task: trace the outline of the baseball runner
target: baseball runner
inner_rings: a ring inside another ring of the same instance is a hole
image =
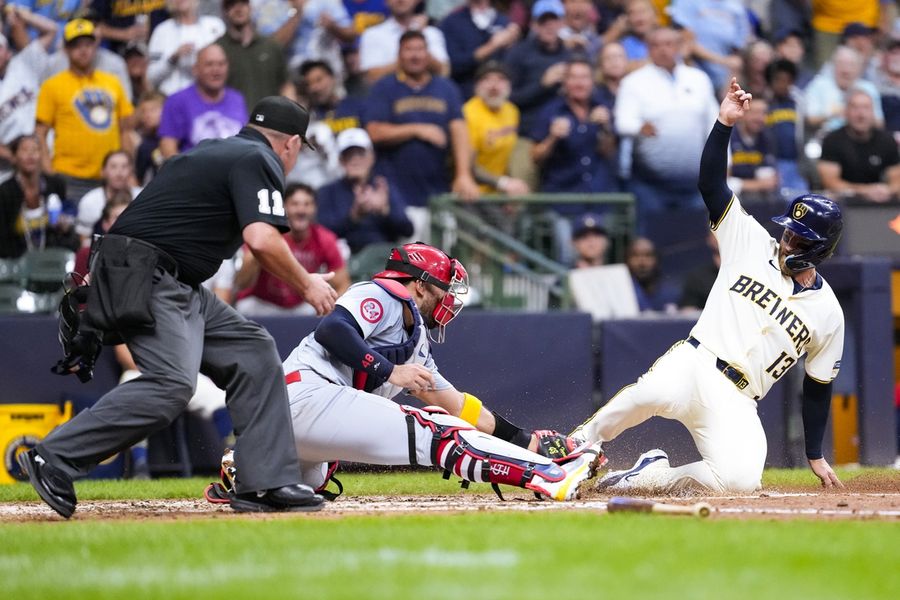
[[[815,268],[832,254],[840,238],[842,223],[839,207],[826,197],[808,194],[793,199],[785,214],[772,220],[785,227],[780,241],[776,241],[745,211],[726,183],[727,152],[732,126],[747,113],[752,97],[733,79],[701,157],[699,187],[709,211],[710,225],[720,247],[721,266],[703,312],[688,339],[677,342],[635,383],[624,388],[571,435],[592,442],[613,440],[623,431],[657,415],[682,422],[691,433],[703,460],[673,469],[663,451],[655,449],[642,455],[631,470],[610,472],[597,483],[600,489],[648,488],[669,492],[697,486],[719,492],[749,492],[759,488],[766,455],[766,440],[756,406],[776,381],[805,356],[802,407],[806,452],[810,467],[825,487],[842,485],[822,454],[822,443],[831,397],[831,383],[840,368],[844,331],[843,312],[832,290]]]
[[[468,292],[467,274],[462,264],[435,247],[419,242],[392,249],[386,268],[370,281],[355,284],[338,299],[336,310],[294,349],[284,363],[302,482],[321,491],[334,471],[328,465],[340,460],[383,465],[422,465],[438,467],[466,481],[517,486],[556,500],[575,499],[582,482],[591,477],[604,458],[598,444],[586,445],[557,462],[522,446],[539,447],[539,438],[561,439],[552,432],[525,435],[499,415],[491,415],[474,396],[459,391],[439,373],[430,349],[429,336],[435,331],[435,343],[443,341],[445,328],[461,309],[463,296]],[[423,409],[402,405],[389,400],[405,390],[429,406]],[[223,499],[214,485],[207,489],[207,498],[214,501]],[[245,472],[237,468],[238,486]],[[518,440],[520,446],[500,438]]]
[[[97,243],[92,258],[84,329],[72,304],[61,304],[61,336],[67,355],[56,371],[89,377],[98,348],[96,331],[125,342],[141,375],[107,393],[93,406],[50,434],[36,449],[20,455],[20,463],[43,500],[62,516],[71,517],[77,504],[72,479],[85,474],[100,461],[170,423],[186,408],[201,371],[227,393],[227,406],[237,433],[237,460],[246,476],[241,478],[230,504],[237,511],[313,510],[321,506],[323,498],[299,483],[299,465],[292,441],[288,401],[275,342],[260,325],[247,320],[201,285],[245,242],[264,268],[286,281],[322,314],[332,311],[337,295],[327,282],[331,275],[308,274],[295,260],[279,232],[288,230],[283,203],[284,173],[292,168],[304,141],[309,115],[301,106],[283,97],[266,97],[253,108],[250,123],[232,138],[205,141],[187,153],[171,159]]]

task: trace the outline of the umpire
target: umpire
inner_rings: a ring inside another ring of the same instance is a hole
[[[303,107],[283,97],[265,97],[252,109],[249,124],[232,138],[205,141],[187,153],[172,158],[115,223],[109,233],[95,243],[85,321],[93,330],[120,336],[129,347],[142,376],[117,387],[18,459],[41,498],[63,517],[71,517],[77,504],[72,480],[87,473],[94,465],[171,423],[189,403],[200,371],[226,391],[227,406],[237,434],[236,453],[241,476],[231,508],[238,511],[316,510],[323,498],[301,483],[281,362],[273,338],[260,326],[244,318],[200,284],[215,273],[224,259],[231,257],[244,242],[263,267],[295,288],[322,315],[332,311],[337,295],[327,282],[334,274],[309,274],[293,257],[281,234],[289,229],[283,205],[284,174],[292,170],[305,139],[309,116]]]

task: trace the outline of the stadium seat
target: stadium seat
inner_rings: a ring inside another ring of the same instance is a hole
[[[21,269],[21,276],[27,290],[40,294],[59,292],[62,288],[66,274],[74,269],[74,262],[75,254],[70,250],[63,248],[47,248],[43,250],[27,252],[22,258]]]
[[[21,312],[29,312],[22,309],[21,304],[21,300],[26,290],[16,283],[0,283],[0,314],[13,314]]]
[[[2,258],[0,261],[0,282],[10,282],[19,283],[21,275],[21,261],[17,258]]]
[[[348,270],[352,281],[355,282],[371,279],[374,274],[384,270],[384,266],[392,248],[396,245],[392,243],[383,242],[371,244],[351,256],[348,262]]]

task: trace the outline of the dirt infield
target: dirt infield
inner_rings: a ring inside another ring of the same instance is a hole
[[[900,520],[900,477],[859,477],[849,482],[844,490],[816,493],[789,489],[767,490],[746,496],[686,496],[674,498],[652,498],[657,501],[685,505],[703,501],[712,505],[711,519],[833,519]],[[506,501],[502,502],[491,494],[468,494],[445,496],[342,496],[318,513],[299,513],[308,518],[337,518],[354,515],[459,513],[473,511],[579,511],[606,512],[608,496],[590,490],[578,501],[562,503],[536,500],[533,495],[505,492]],[[209,518],[272,518],[273,515],[237,515],[226,506],[212,505],[199,498],[195,500],[88,501],[80,503],[74,520],[153,520]],[[43,504],[34,502],[0,503],[0,523],[62,520]],[[297,518],[298,514],[274,515],[278,518]]]

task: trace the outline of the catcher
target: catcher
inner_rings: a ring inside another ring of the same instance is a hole
[[[572,441],[551,431],[528,433],[483,408],[481,402],[470,394],[460,392],[440,374],[432,356],[429,341],[433,331],[435,343],[443,342],[446,325],[460,312],[464,295],[468,292],[468,276],[462,264],[431,245],[416,243],[392,249],[385,269],[371,280],[354,285],[338,300],[336,310],[296,347],[284,363],[297,451],[301,459],[301,481],[322,492],[339,460],[384,465],[424,465],[438,467],[464,481],[517,486],[558,501],[576,498],[581,484],[605,461],[599,443],[573,448]],[[227,493],[234,474],[227,454],[224,461],[225,487],[215,484],[207,488],[206,497],[212,502],[237,501]],[[398,404],[390,400],[404,390],[428,405],[422,409]],[[551,456],[568,455],[554,461]]]

